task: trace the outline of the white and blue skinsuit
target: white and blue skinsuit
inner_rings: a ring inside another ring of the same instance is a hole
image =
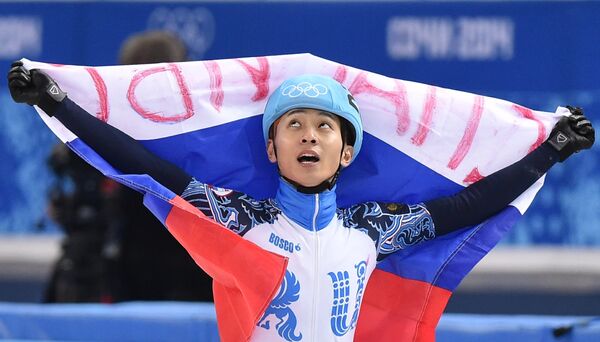
[[[359,204],[346,209],[337,209],[335,189],[315,194],[300,193],[289,183],[282,178],[275,198],[257,201],[241,193],[213,187],[193,180],[181,196],[201,210],[205,215],[265,249],[289,258],[288,267],[280,290],[259,322],[252,339],[256,341],[271,341],[330,340],[351,341],[358,318],[358,311],[368,278],[374,269],[377,261],[397,250],[436,237],[431,217],[423,205],[401,206],[370,202]]]
[[[197,181],[184,170],[157,157],[132,138],[90,115],[66,97],[56,107],[44,109],[49,115],[53,115],[114,167],[126,174],[147,174],[175,193],[180,195],[212,219],[265,249],[290,258],[281,287],[257,325],[251,339],[257,341],[352,341],[366,284],[377,263],[395,251],[480,222],[503,209],[559,160],[558,153],[546,142],[518,162],[489,176],[454,195],[411,205],[399,203],[368,202],[341,209],[336,206],[335,187],[312,194],[303,193],[295,186],[281,178],[276,196],[272,199],[256,200],[242,193],[215,187]]]

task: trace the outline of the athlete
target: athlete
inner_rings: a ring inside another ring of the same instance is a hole
[[[361,149],[363,130],[358,106],[347,89],[331,78],[317,75],[303,75],[286,80],[269,97],[263,116],[263,130],[268,158],[279,167],[280,179],[277,194],[273,199],[256,200],[240,192],[214,187],[195,179],[185,171],[155,156],[132,138],[90,115],[67,97],[50,77],[38,70],[28,70],[19,62],[15,62],[8,75],[9,87],[14,101],[37,106],[57,119],[100,154],[114,167],[127,174],[147,174],[187,200],[213,220],[265,249],[287,257],[289,262],[281,287],[255,328],[251,340],[258,341],[352,341],[354,334],[362,298],[368,279],[377,263],[399,250],[480,222],[503,209],[556,163],[564,161],[573,153],[592,147],[594,140],[594,129],[579,108],[570,108],[572,115],[561,118],[552,131],[549,139],[521,160],[475,183],[454,195],[413,204],[373,202],[360,203],[347,208],[336,208],[336,181],[341,170],[352,162]]]

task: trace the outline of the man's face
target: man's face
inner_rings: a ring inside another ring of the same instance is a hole
[[[352,159],[353,147],[348,145],[342,146],[341,125],[338,117],[330,113],[313,109],[294,109],[283,115],[279,120],[274,123],[274,139],[269,139],[267,145],[267,152],[270,161],[278,164],[281,174],[286,177],[306,187],[315,186],[332,177],[340,164],[344,167],[348,166]]]

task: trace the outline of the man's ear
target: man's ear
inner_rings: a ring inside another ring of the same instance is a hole
[[[267,144],[267,152],[268,158],[270,162],[275,163],[277,162],[277,158],[273,139],[268,139]]]
[[[345,145],[342,154],[340,164],[342,167],[346,167],[350,165],[352,158],[354,154],[354,150],[353,146],[349,145]]]

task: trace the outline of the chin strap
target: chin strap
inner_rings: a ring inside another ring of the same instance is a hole
[[[326,190],[331,190],[335,185],[338,179],[341,169],[341,159],[343,155],[344,139],[343,140],[343,144],[342,151],[340,155],[340,161],[337,169],[333,175],[316,186],[308,187],[302,185],[282,175],[278,167],[278,171],[282,178],[295,187],[298,192],[306,194],[316,194],[322,192]],[[276,154],[276,148],[275,151]]]
[[[326,190],[331,190],[335,185],[337,181],[341,169],[341,165],[339,165],[336,171],[333,176],[327,179],[321,183],[315,186],[309,187],[304,186],[284,176],[279,172],[280,176],[286,181],[295,187],[298,192],[306,194],[315,194],[320,193]]]

